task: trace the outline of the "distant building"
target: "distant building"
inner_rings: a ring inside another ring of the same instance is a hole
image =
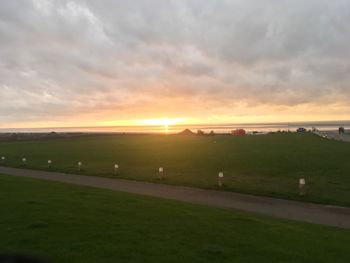
[[[199,129],[197,131],[197,135],[204,135],[205,134],[204,131],[203,131]]]
[[[300,133],[308,131],[304,128],[302,127],[301,127],[296,130],[296,131]]]
[[[306,132],[306,129],[302,127],[301,127],[297,129],[297,132],[302,133],[302,132]]]
[[[245,136],[246,135],[246,131],[243,129],[239,129],[232,131],[232,135],[237,136]]]

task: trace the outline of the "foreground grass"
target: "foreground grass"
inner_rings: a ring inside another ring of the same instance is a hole
[[[134,195],[97,189],[31,179],[0,175],[0,252],[19,252],[44,257],[56,262],[264,262],[350,262],[349,244],[350,240],[350,231],[346,230],[274,219],[220,209]]]
[[[202,137],[198,136],[126,135],[101,136],[27,142],[16,142],[0,143],[0,154],[5,155],[9,166],[20,166],[21,158],[26,157],[28,161],[27,167],[38,169],[47,169],[47,160],[52,159],[54,170],[77,174],[77,161],[83,161],[83,174],[103,176],[113,176],[113,167],[115,162],[120,165],[120,173],[117,177],[158,182],[158,169],[161,165],[165,170],[167,179],[162,183],[188,185],[209,188],[216,188],[218,171],[224,171],[225,179],[225,190],[229,190],[253,194],[350,206],[350,144],[321,138],[312,134],[273,134],[257,136],[235,137],[222,135]],[[299,177],[305,177],[309,188],[308,195],[302,198],[298,197],[298,181]]]

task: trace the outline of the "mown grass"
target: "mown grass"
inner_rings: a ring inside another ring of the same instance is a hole
[[[349,230],[314,225],[274,219],[250,214],[141,196],[98,189],[24,178],[0,175],[0,252],[10,252],[37,256],[47,259],[51,262],[181,262],[299,262],[350,262],[349,244],[350,240]]]
[[[26,142],[12,142],[0,143],[0,154],[7,157],[6,165],[17,167],[21,165],[21,157],[27,157],[27,167],[38,169],[47,169],[47,160],[51,159],[53,164],[51,169],[71,173],[77,173],[77,161],[83,161],[83,174],[102,176],[113,176],[113,169],[114,163],[118,163],[120,167],[119,178],[125,178],[158,182],[158,169],[161,165],[165,170],[166,178],[162,183],[187,185],[208,188],[217,188],[217,176],[219,171],[224,171],[225,180],[225,190],[292,199],[350,206],[350,144],[342,142],[324,139],[312,134],[282,133],[256,136],[236,137],[224,135],[208,136],[148,135],[119,135],[101,136]],[[301,176],[305,178],[309,189],[306,197],[298,197],[298,180]]]

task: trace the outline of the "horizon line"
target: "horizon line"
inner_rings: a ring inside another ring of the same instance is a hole
[[[16,128],[12,127],[0,127],[0,130],[9,130],[14,129],[12,130],[37,129],[75,129],[82,128],[80,129],[97,128],[109,128],[138,127],[162,127],[167,126],[171,127],[204,126],[213,126],[217,125],[218,126],[243,125],[283,125],[312,124],[333,125],[337,124],[342,125],[342,124],[338,122],[349,122],[350,125],[350,119],[344,120],[336,120],[314,121],[308,121],[276,122],[258,122],[236,123],[204,123],[182,124],[160,125],[110,125],[88,126],[60,126],[52,127],[54,126],[48,127],[20,127]]]

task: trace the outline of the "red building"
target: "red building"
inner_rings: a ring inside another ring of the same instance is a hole
[[[232,131],[232,135],[237,136],[245,136],[246,135],[246,131],[243,129],[239,129]]]

